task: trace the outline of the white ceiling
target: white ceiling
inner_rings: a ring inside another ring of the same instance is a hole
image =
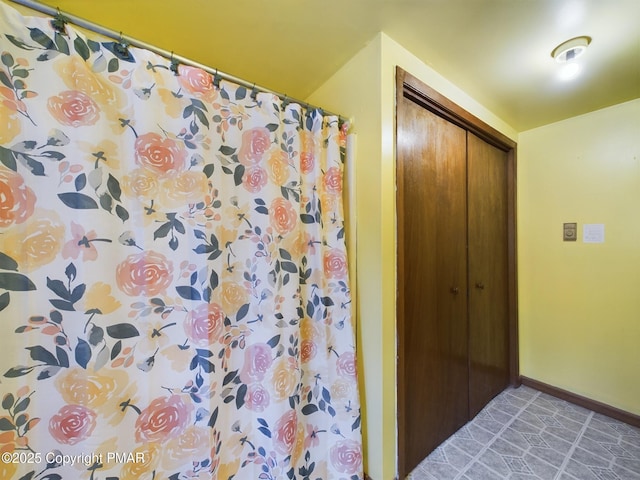
[[[124,34],[296,98],[304,99],[379,32],[383,31],[519,131],[525,130],[640,97],[640,0],[224,0],[45,0],[47,4]],[[579,60],[583,67],[582,74],[572,82],[558,80],[559,67],[549,55],[557,44],[581,34],[592,37],[591,46]]]

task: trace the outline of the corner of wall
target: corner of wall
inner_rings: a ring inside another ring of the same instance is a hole
[[[518,206],[519,269],[520,349],[522,375],[635,414],[640,414],[640,385],[637,381],[640,356],[637,346],[640,341],[640,303],[636,290],[640,282],[640,218],[637,213],[640,196],[640,99],[631,101],[527,131],[520,135],[519,153]],[[604,224],[605,234],[603,243],[590,243],[583,240],[584,224]],[[562,242],[562,222],[577,222],[579,239],[573,242]]]
[[[384,347],[383,326],[386,320],[382,312],[381,299],[383,295],[381,238],[383,231],[381,220],[383,205],[380,193],[382,178],[382,166],[380,145],[381,137],[380,62],[381,34],[377,34],[354,56],[308,98],[311,103],[323,105],[334,111],[350,117],[352,121],[351,132],[357,136],[357,150],[346,188],[356,210],[348,213],[350,232],[355,233],[355,249],[358,258],[354,265],[350,260],[350,273],[355,276],[357,288],[354,298],[357,314],[358,371],[361,387],[363,437],[365,470],[374,478],[393,478],[383,472],[389,470],[388,464],[395,465],[395,444],[381,419],[394,410],[385,401],[385,391],[394,391],[394,379],[384,374],[384,365],[392,361]],[[352,260],[356,260],[352,239],[348,239],[352,246],[350,253]]]

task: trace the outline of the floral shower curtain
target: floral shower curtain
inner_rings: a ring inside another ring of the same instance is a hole
[[[284,105],[277,97],[215,79],[200,69],[176,65],[154,53],[92,38],[50,19],[26,17],[0,2],[0,398],[0,479],[240,479],[362,479],[360,420],[341,196],[346,125],[296,104]]]

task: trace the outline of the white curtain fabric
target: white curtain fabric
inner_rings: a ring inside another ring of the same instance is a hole
[[[69,26],[57,32],[49,19],[26,17],[0,2],[0,301],[1,349],[0,479],[312,479],[362,479],[362,461],[359,404],[341,194],[346,128],[339,120],[262,93],[255,96],[244,87],[225,81],[216,86],[207,72],[181,65],[175,75],[170,61],[153,53],[86,36]]]

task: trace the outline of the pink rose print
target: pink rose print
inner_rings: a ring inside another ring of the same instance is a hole
[[[51,419],[49,423],[49,431],[53,437],[60,443],[70,445],[74,445],[90,436],[96,425],[96,415],[92,410],[80,405],[64,405]]]
[[[339,195],[342,191],[342,176],[339,167],[330,167],[324,175],[323,182],[325,189],[327,193]]]
[[[325,272],[328,278],[343,279],[347,276],[347,268],[348,268],[346,256],[343,251],[336,249],[332,249],[325,252],[323,256],[323,261]]]
[[[225,316],[220,306],[215,303],[201,305],[189,312],[184,323],[184,329],[187,336],[196,346],[204,347],[216,341],[221,335]]]
[[[270,396],[268,392],[260,383],[255,383],[247,386],[247,391],[245,397],[245,404],[248,409],[257,412],[261,412],[265,410],[269,405],[270,401]]]
[[[301,150],[300,155],[300,162],[301,172],[304,174],[309,174],[314,170],[315,164],[315,156],[316,142],[313,134],[309,132],[303,131],[300,135]]]
[[[357,374],[357,370],[355,354],[352,352],[346,352],[341,355],[337,361],[336,366],[337,373],[341,376],[355,379]]]
[[[129,296],[135,296],[142,295],[151,296],[159,294],[165,291],[171,283],[173,278],[173,264],[161,254],[153,251],[148,251],[137,254],[133,254],[128,257],[116,267],[116,282],[119,289]]]
[[[156,133],[151,132],[139,136],[135,142],[135,158],[137,163],[142,166],[149,168],[159,174],[167,174],[182,171],[185,166],[187,155],[187,151],[177,142],[170,138],[164,138],[160,135]]]
[[[256,127],[256,128],[245,130],[242,135],[242,143],[238,154],[238,158],[241,163],[246,166],[256,165],[261,162],[264,154],[271,146],[271,136],[269,130],[263,127]]]
[[[259,382],[263,380],[266,372],[267,372],[271,365],[273,360],[270,346],[264,343],[257,343],[246,348],[245,353],[244,364],[239,375],[242,382],[247,384],[255,382]]]
[[[268,176],[266,171],[260,167],[255,166],[253,167],[247,168],[244,174],[242,182],[245,189],[252,193],[257,193],[261,191],[263,187],[267,184],[268,180]]]
[[[61,93],[57,96],[50,97],[47,104],[47,107],[51,115],[59,122],[64,125],[74,127],[86,126],[95,124],[99,120],[100,112],[98,106],[89,96],[79,91],[70,90]]]
[[[297,429],[297,415],[295,410],[288,410],[277,422],[274,429],[274,438],[275,448],[277,452],[283,455],[287,455],[291,453],[295,444]]]
[[[362,465],[362,454],[360,446],[357,442],[350,440],[343,440],[337,442],[330,450],[330,456],[331,462],[335,469],[340,472],[349,475],[357,474],[360,470]]]
[[[36,197],[32,189],[25,184],[23,177],[19,174],[1,165],[0,166],[0,227],[7,227],[14,223],[19,224],[24,222],[33,214],[35,205]]]
[[[201,94],[206,97],[215,91],[214,88],[211,75],[202,69],[185,65],[180,65],[179,70],[179,76],[177,77],[180,84],[187,91],[193,94]]]
[[[189,423],[192,406],[184,403],[181,397],[177,395],[173,395],[169,397],[160,397],[153,400],[148,407],[143,410],[136,420],[135,425],[135,438],[137,442],[161,442],[178,436],[182,433]]]
[[[305,363],[311,360],[316,356],[317,352],[317,348],[316,344],[312,341],[308,340],[303,340],[301,344],[301,362]]]
[[[298,215],[289,201],[283,198],[276,198],[271,204],[269,210],[270,224],[279,234],[283,236],[292,231],[296,227]]]

